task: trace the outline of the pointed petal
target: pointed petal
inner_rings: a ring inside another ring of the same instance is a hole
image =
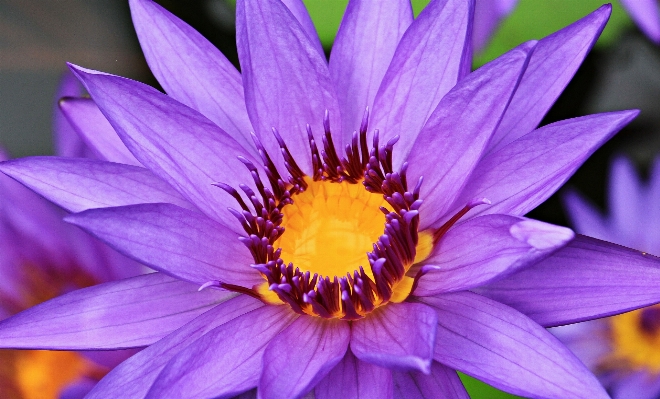
[[[341,362],[336,366],[332,370],[324,379],[319,382],[314,391],[316,399],[333,399],[337,398],[348,399],[391,399],[393,394],[392,387],[392,374],[390,370],[365,362],[361,361],[354,356],[351,351],[347,351]]]
[[[606,4],[587,16],[567,27],[539,41],[517,91],[513,98],[509,107],[489,146],[490,150],[496,150],[535,129],[576,72],[586,55],[593,46],[603,29],[611,13],[611,4]]]
[[[29,157],[0,163],[0,170],[56,204],[71,212],[78,212],[94,208],[111,207],[143,203],[170,203],[193,210],[194,206],[186,200],[168,184],[145,169],[140,167],[81,158],[37,157]]]
[[[471,57],[470,32],[474,4],[473,0],[434,0],[426,7],[409,27],[399,44],[374,100],[373,115],[369,128],[380,130],[385,142],[398,134],[401,138],[396,151],[398,157],[395,161],[395,170],[398,170],[409,151],[416,137],[440,101],[459,80],[469,72]]]
[[[465,187],[453,206],[456,212],[474,198],[488,198],[492,205],[473,208],[467,215],[496,213],[518,215],[524,215],[544,201],[558,189],[593,152],[637,115],[639,111],[621,111],[581,117],[562,121],[545,126],[526,135],[481,159]]]
[[[408,175],[409,181],[415,182],[421,177],[425,178],[422,187],[423,204],[420,210],[422,230],[447,212],[449,207],[460,191],[470,173],[479,160],[508,103],[518,84],[519,79],[526,66],[529,52],[533,47],[533,42],[521,46],[485,65],[462,80],[442,99],[415,141],[407,160],[409,164]],[[395,146],[395,154],[401,149]]]
[[[431,255],[423,263],[428,272],[420,279],[413,295],[420,296],[428,296],[446,292],[470,289],[500,278],[539,261],[567,243],[575,236],[570,229],[537,221],[504,215],[489,215],[471,219],[450,230],[436,245]]]
[[[304,315],[300,317],[272,340],[266,349],[263,359],[263,370],[258,386],[259,396],[263,398],[282,399],[297,397],[307,392],[329,373],[342,359],[346,353],[350,338],[350,328],[348,322],[337,320],[328,320]],[[287,377],[282,378],[284,369]]]
[[[324,112],[328,109],[336,147],[342,150],[340,113],[326,61],[310,40],[308,35],[286,6],[278,0],[238,0],[237,5],[237,42],[248,113],[258,136],[277,164],[282,165],[281,157],[276,156],[280,151],[271,129],[276,127],[302,170],[311,175],[311,158],[306,131],[306,124],[310,125],[319,140],[323,131]]]
[[[212,330],[191,344],[171,359],[157,378],[146,397],[151,398],[211,397],[229,397],[255,387],[258,383],[264,351],[275,336],[299,317],[286,306],[266,306],[241,316]],[[215,347],[222,350],[208,350]]]
[[[169,204],[141,204],[120,207],[95,209],[68,216],[65,220],[81,227],[127,256],[172,276],[201,285],[207,282],[216,280],[249,288],[264,281],[258,272],[249,267],[253,260],[247,248],[237,239],[237,235],[229,229],[200,214]]]
[[[607,222],[595,206],[586,199],[574,191],[568,191],[562,198],[565,210],[572,226],[575,226],[575,230],[582,234],[602,240],[613,242],[615,239],[611,233]]]
[[[150,345],[209,309],[237,294],[225,291],[213,290],[198,292],[198,286],[172,278],[161,273],[149,274],[102,284],[70,292],[30,308],[0,323],[0,341],[5,348],[73,350],[118,349]]]
[[[479,288],[477,292],[517,309],[545,327],[550,327],[613,315],[660,302],[660,259],[648,254],[584,236],[578,235],[575,239],[546,259],[499,281]]]
[[[515,6],[518,0],[475,0],[475,7],[472,37],[473,48],[475,53],[481,52],[489,41],[499,24],[499,22],[511,12]]]
[[[657,44],[660,43],[660,8],[655,0],[621,0],[621,4],[629,14],[631,18],[648,37]]]
[[[84,157],[89,155],[89,150],[69,122],[62,113],[57,105],[63,97],[81,96],[83,93],[83,88],[74,75],[67,71],[61,78],[55,96],[55,106],[53,110],[53,138],[55,150],[58,155],[65,157]]]
[[[98,383],[89,395],[88,399],[95,399],[116,397],[139,398],[145,397],[151,386],[170,359],[193,342],[210,331],[248,312],[264,307],[262,302],[244,295],[240,295],[216,306],[192,320],[167,336],[128,359],[115,368]]]
[[[128,150],[108,121],[103,115],[94,102],[94,101],[88,98],[65,98],[59,101],[60,110],[79,136],[96,156],[98,158],[104,160],[138,166],[142,166]]]
[[[202,115],[148,86],[128,79],[71,66],[86,87],[92,97],[128,148],[144,166],[166,181],[209,216],[230,226],[235,223],[234,218],[226,209],[230,203],[232,207],[235,201],[212,184],[221,181],[235,188],[244,183],[254,188],[251,175],[237,157],[244,156],[259,165],[250,153],[226,133]]]
[[[422,304],[404,302],[397,304],[389,304],[365,318],[353,322],[351,342],[351,350],[359,359],[392,369],[404,370],[417,370],[429,374],[431,366],[437,318],[433,310]]]
[[[441,363],[470,375],[498,388],[513,394],[530,397],[609,398],[597,380],[575,356],[552,335],[533,321],[513,309],[484,297],[467,291],[424,298],[423,302],[433,307],[437,312],[438,327],[434,358]]]
[[[335,39],[330,58],[329,66],[341,109],[344,143],[350,142],[352,133],[359,128],[366,108],[373,109],[374,98],[401,38],[413,20],[412,8],[409,0],[395,0],[383,2],[377,2],[361,0],[350,0]]]
[[[428,376],[418,371],[404,372],[393,372],[394,387],[397,398],[412,399],[429,399],[440,398],[463,399],[469,399],[469,396],[455,370],[453,370],[439,363],[434,361],[431,367],[431,372]]]
[[[140,44],[151,71],[170,97],[200,112],[224,130],[245,148],[252,148],[252,142],[249,134],[252,129],[246,110],[240,73],[235,68],[218,49],[190,26],[151,0],[130,0],[131,13]]]
[[[621,157],[617,157],[611,164],[610,171],[608,197],[608,203],[610,210],[610,222],[619,237],[628,238],[630,242],[623,242],[619,240],[613,241],[622,245],[632,246],[640,241],[637,237],[644,235],[640,231],[640,221],[644,220],[645,216],[648,212],[643,201],[643,188],[634,165],[628,159]]]
[[[312,45],[318,50],[321,55],[325,58],[325,53],[312,20],[303,1],[301,0],[282,0],[282,1],[300,24],[302,28],[307,35]]]

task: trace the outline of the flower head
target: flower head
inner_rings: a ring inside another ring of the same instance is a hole
[[[660,307],[656,305],[616,316],[558,328],[551,330],[564,342],[592,369],[615,398],[656,398],[660,393]],[[565,198],[566,208],[573,224],[582,233],[652,253],[660,253],[660,242],[656,231],[660,215],[656,205],[660,199],[660,163],[656,161],[648,184],[642,184],[632,164],[626,158],[616,158],[612,164],[609,182],[609,215],[604,216],[592,205],[576,193],[570,192]]]
[[[575,237],[571,230],[522,217],[556,190],[593,150],[637,115],[635,110],[587,116],[536,128],[604,26],[611,9],[608,5],[548,38],[524,44],[470,74],[473,1],[435,0],[414,21],[409,1],[350,1],[328,64],[301,1],[245,0],[237,1],[237,37],[241,74],[197,32],[149,0],[130,1],[135,26],[149,65],[167,94],[132,80],[71,66],[136,162],[132,165],[58,159],[26,159],[2,163],[1,170],[76,214],[66,219],[160,272],[68,293],[0,323],[0,345],[19,348],[80,349],[148,347],[116,368],[92,390],[89,397],[229,397],[256,388],[261,398],[292,398],[313,391],[316,397],[467,397],[455,370],[463,371],[511,393],[536,397],[606,397],[605,391],[574,355],[543,328],[603,316],[658,302],[659,261],[591,238]],[[628,298],[629,286],[638,286],[640,296]],[[588,279],[591,283],[579,291],[570,286]],[[106,146],[98,142],[97,152],[108,153]]]
[[[5,318],[59,295],[81,288],[142,273],[143,267],[119,254],[97,240],[61,220],[65,213],[4,175],[0,179],[0,274],[2,281],[0,288],[0,318]],[[112,367],[134,353],[121,351],[80,353],[72,352],[2,350],[0,354],[0,396],[10,398],[55,398],[64,395],[84,394]],[[61,111],[56,108],[54,118],[54,137],[59,155],[67,157],[93,156],[88,148],[80,139]],[[72,74],[67,74],[61,82],[57,97],[81,96],[82,88]],[[0,148],[0,160],[7,160]]]

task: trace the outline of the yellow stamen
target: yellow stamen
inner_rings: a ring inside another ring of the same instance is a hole
[[[660,373],[660,330],[650,331],[642,327],[642,315],[645,309],[640,309],[609,318],[610,326],[610,331],[612,342],[612,352],[604,362],[605,367],[609,364],[613,365],[614,367],[623,365],[627,368],[638,370],[645,370],[652,373]]]

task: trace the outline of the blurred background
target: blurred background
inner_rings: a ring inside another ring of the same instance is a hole
[[[127,1],[89,0],[0,0],[0,143],[15,157],[52,154],[51,117],[56,87],[67,62],[132,78],[158,87],[143,58],[132,25]],[[571,83],[541,124],[591,113],[634,108],[642,110],[640,116],[589,159],[567,183],[604,209],[606,172],[613,155],[624,154],[634,162],[639,172],[645,177],[648,166],[660,150],[660,48],[641,33],[618,3],[614,1],[612,18],[596,47],[589,55]],[[600,0],[519,0],[514,12],[503,21],[484,50],[475,57],[475,68],[526,40],[541,38],[575,21],[602,5]],[[156,0],[163,6],[193,26],[219,48],[237,65],[234,25],[234,2],[230,0]],[[348,0],[305,0],[328,55]],[[529,216],[552,223],[568,225],[557,194],[532,212]],[[509,397],[473,380],[466,379],[471,395],[475,398]],[[414,0],[413,4],[416,14],[427,4],[427,0]]]

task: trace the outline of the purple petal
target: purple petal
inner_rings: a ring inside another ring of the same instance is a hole
[[[89,393],[96,383],[94,380],[86,378],[82,378],[72,383],[61,390],[58,395],[58,399],[83,399]]]
[[[53,112],[53,136],[54,146],[57,154],[64,157],[84,157],[89,155],[89,150],[74,129],[61,112],[57,105],[63,97],[77,97],[83,95],[83,88],[77,80],[74,75],[67,71],[61,78],[55,97],[55,106]]]
[[[460,191],[470,173],[479,160],[484,149],[502,116],[526,66],[529,53],[533,48],[533,43],[527,43],[487,64],[468,76],[456,85],[440,102],[414,143],[407,161],[409,165],[408,174],[410,181],[416,182],[421,176],[425,179],[422,187],[421,230],[447,212],[449,207]]]
[[[303,315],[272,340],[266,349],[263,358],[263,370],[258,386],[260,398],[281,399],[298,397],[311,389],[331,371],[343,358],[346,353],[350,338],[350,330],[349,323],[344,321],[328,320]]]
[[[212,184],[216,182],[222,182],[234,187],[244,184],[254,187],[250,173],[237,157],[244,156],[256,164],[260,164],[249,155],[252,150],[248,151],[222,130],[202,115],[148,86],[128,79],[87,70],[72,66],[101,110],[129,149],[143,165],[170,184],[209,216],[228,225],[236,224],[234,216],[226,210],[228,204],[234,205],[234,200]]]
[[[606,4],[587,16],[567,27],[539,41],[530,60],[529,65],[512,100],[510,105],[489,146],[491,150],[496,150],[535,129],[576,72],[581,63],[596,41],[607,21],[611,12],[611,4]]]
[[[74,291],[32,307],[0,323],[0,341],[5,348],[73,350],[118,349],[150,345],[209,309],[237,294],[225,291],[213,290],[198,292],[198,286],[172,278],[161,273],[154,273],[127,279],[106,283]]]
[[[135,27],[143,52],[152,72],[169,96],[203,114],[230,135],[246,149],[254,148],[249,134],[252,129],[247,113],[240,74],[221,52],[200,34],[187,24],[150,0],[130,0],[131,12]]]
[[[657,399],[660,394],[660,378],[655,374],[650,373],[646,371],[640,371],[621,378],[615,386],[611,388],[612,397],[618,399]]]
[[[498,388],[513,394],[530,397],[577,398],[605,398],[609,397],[596,379],[576,357],[552,335],[536,323],[513,309],[484,297],[468,292],[459,292],[422,299],[437,311],[438,327],[434,359],[450,367],[475,377]]]
[[[258,136],[277,164],[282,165],[279,147],[272,132],[273,127],[277,129],[304,172],[311,175],[311,158],[305,125],[310,125],[317,138],[322,137],[324,112],[329,110],[330,124],[333,131],[341,132],[340,113],[326,61],[303,28],[286,6],[278,0],[238,0],[237,5],[237,42],[248,113]],[[342,149],[340,134],[334,134],[336,148]]]
[[[266,306],[241,316],[214,329],[195,341],[171,359],[157,378],[145,398],[182,397],[229,397],[257,386],[261,372],[262,357],[268,345],[279,333],[299,317],[286,306]],[[287,365],[287,375],[292,366]]]
[[[608,203],[610,210],[610,223],[617,236],[624,238],[626,242],[619,240],[613,241],[619,244],[638,248],[640,247],[634,245],[642,241],[636,237],[644,236],[640,229],[641,222],[648,213],[643,197],[643,189],[634,165],[622,156],[614,160],[611,165],[609,181],[610,186],[608,192]]]
[[[475,4],[474,19],[472,37],[472,42],[475,53],[479,53],[485,46],[498,26],[500,20],[508,15],[514,8],[518,0],[476,0]]]
[[[389,304],[378,311],[374,312],[364,319],[353,322],[351,342],[351,350],[359,359],[392,369],[404,370],[418,370],[426,374],[430,373],[435,337],[437,318],[434,311],[430,308],[420,303],[405,303]]]
[[[140,167],[81,158],[37,157],[29,157],[0,163],[0,170],[51,201],[71,212],[78,212],[93,208],[111,207],[143,203],[170,203],[190,209],[196,209],[169,185],[146,169]]]
[[[58,103],[61,111],[76,132],[98,159],[138,166],[142,166],[128,150],[108,121],[103,115],[94,102],[94,101],[88,98],[65,98]]]
[[[244,295],[240,295],[214,307],[181,327],[167,336],[133,356],[115,368],[98,383],[87,398],[92,399],[122,397],[141,398],[145,396],[153,383],[171,358],[199,338],[210,331],[248,312],[265,307],[262,302]]]
[[[544,260],[536,264],[489,285],[480,287],[477,292],[517,309],[545,327],[550,327],[613,315],[660,302],[660,259],[648,254],[584,236],[577,235],[574,240]]]
[[[282,1],[300,24],[311,43],[325,59],[325,53],[312,20],[303,1],[299,0],[282,0]]]
[[[324,379],[319,382],[314,391],[316,399],[333,399],[337,398],[348,399],[387,399],[393,396],[392,374],[390,370],[365,362],[361,361],[354,356],[351,351],[347,351],[341,362],[336,366],[332,370]]]
[[[414,294],[418,296],[429,296],[444,292],[466,290],[505,276],[519,269],[539,261],[571,240],[575,235],[570,229],[537,221],[504,215],[489,215],[471,219],[453,228],[438,242],[429,258],[424,261],[423,270],[429,270],[420,280]]]
[[[83,228],[127,256],[172,276],[201,285],[207,282],[216,280],[249,288],[264,281],[258,272],[249,267],[254,261],[246,247],[237,239],[237,235],[225,227],[202,215],[170,204],[141,204],[120,207],[95,209],[68,216],[65,220]]]
[[[459,80],[469,72],[471,57],[470,32],[474,4],[473,0],[437,0],[431,2],[410,26],[400,41],[374,100],[373,115],[370,125],[371,128],[380,130],[385,142],[397,135],[401,137],[396,148],[397,157],[394,167],[398,169],[408,153],[416,137],[440,101]]]
[[[631,18],[648,37],[657,44],[660,43],[660,10],[656,0],[621,0],[621,4],[629,14]]]
[[[544,201],[558,189],[593,152],[637,115],[639,111],[621,111],[581,117],[562,121],[545,126],[526,135],[481,159],[449,214],[453,214],[474,198],[488,198],[492,205],[473,208],[468,215],[474,215],[482,213],[496,213],[518,215],[524,215]]]
[[[413,19],[412,8],[409,0],[395,0],[380,2],[360,0],[350,0],[332,48],[329,66],[341,109],[344,143],[350,142],[352,133],[359,128],[366,108],[373,109],[374,98],[401,38]]]
[[[615,241],[614,237],[611,233],[606,219],[601,214],[594,205],[580,195],[573,191],[568,191],[562,198],[565,210],[572,226],[575,226],[575,230],[580,233],[603,240],[610,241]]]
[[[453,370],[437,362],[433,362],[431,368],[431,373],[428,375],[416,371],[406,372],[393,372],[394,388],[397,398],[406,399],[431,399],[440,398],[463,399],[469,399],[469,396],[455,370]]]

